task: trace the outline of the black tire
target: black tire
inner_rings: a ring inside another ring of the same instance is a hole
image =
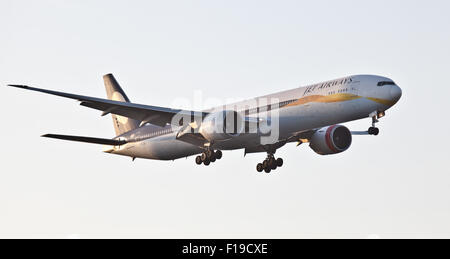
[[[197,156],[195,160],[195,161],[197,165],[201,165],[203,162],[201,156]]]
[[[205,152],[208,159],[211,159],[212,158],[214,154],[211,150],[208,150]]]
[[[282,167],[284,163],[284,162],[282,158],[278,158],[276,161],[276,163],[278,167]]]
[[[380,132],[378,128],[374,128],[373,133],[373,135],[377,136],[377,134],[378,136]]]
[[[203,162],[205,166],[209,166],[211,162],[208,158],[207,160],[206,160]]]
[[[213,163],[216,162],[216,157],[214,156],[209,160]]]
[[[222,151],[218,150],[215,152],[215,156],[217,160],[220,160],[222,157],[223,156]]]
[[[277,168],[277,165],[276,160],[274,160],[271,162],[272,166],[271,169],[274,170],[278,169]]]
[[[264,170],[262,163],[258,163],[256,168],[257,172],[263,172]]]
[[[261,164],[263,165],[263,169],[269,168],[268,167],[268,161],[267,160],[263,160],[265,161]]]
[[[266,168],[264,169],[265,173],[270,173],[271,171],[271,169],[270,168]]]
[[[369,135],[372,135],[377,136],[379,133],[380,132],[378,128],[374,127],[370,127],[368,131]]]
[[[276,162],[274,158],[270,158],[268,161],[268,167],[273,170],[275,167],[276,169]]]

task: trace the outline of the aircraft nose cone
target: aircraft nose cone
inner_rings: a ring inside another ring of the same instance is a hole
[[[402,96],[402,92],[401,88],[396,85],[392,85],[390,91],[390,95],[393,101],[397,102],[401,97]]]

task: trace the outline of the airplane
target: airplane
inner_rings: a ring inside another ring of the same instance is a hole
[[[256,171],[269,173],[284,165],[283,158],[275,158],[276,151],[288,143],[309,144],[310,148],[319,155],[337,154],[346,151],[352,144],[352,135],[379,135],[379,130],[376,126],[380,118],[385,117],[385,112],[399,101],[402,95],[402,90],[394,81],[386,77],[371,75],[355,75],[276,93],[201,111],[192,111],[132,103],[112,74],[103,75],[107,99],[73,94],[37,88],[24,85],[7,85],[9,86],[53,95],[76,100],[83,106],[102,111],[102,117],[111,113],[116,135],[113,139],[53,134],[46,134],[41,137],[105,145],[103,152],[131,157],[133,161],[137,158],[160,160],[173,160],[195,156],[195,164],[207,166],[221,159],[223,155],[222,151],[244,149],[244,155],[251,153],[267,153],[267,158],[256,166]],[[349,131],[342,123],[371,117],[372,123],[367,131]]]

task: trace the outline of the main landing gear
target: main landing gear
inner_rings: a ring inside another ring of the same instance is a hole
[[[201,155],[196,157],[195,161],[197,165],[205,164],[203,165],[207,166],[211,165],[210,164],[215,162],[216,160],[220,160],[222,157],[222,152],[219,150],[215,151],[210,149],[207,149],[206,151],[201,154]]]
[[[283,159],[281,158],[275,159],[274,155],[269,153],[266,159],[261,163],[257,164],[257,166],[256,168],[258,172],[263,172],[269,173],[273,170],[275,170],[279,167],[282,167],[283,165]]]

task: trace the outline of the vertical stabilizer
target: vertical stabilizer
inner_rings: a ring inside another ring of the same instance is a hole
[[[125,102],[131,102],[127,96],[116,80],[112,74],[108,74],[103,76],[105,86],[107,94],[107,98],[111,100]],[[112,114],[112,117],[115,130],[117,136],[134,129],[138,128],[140,122],[134,119]]]

